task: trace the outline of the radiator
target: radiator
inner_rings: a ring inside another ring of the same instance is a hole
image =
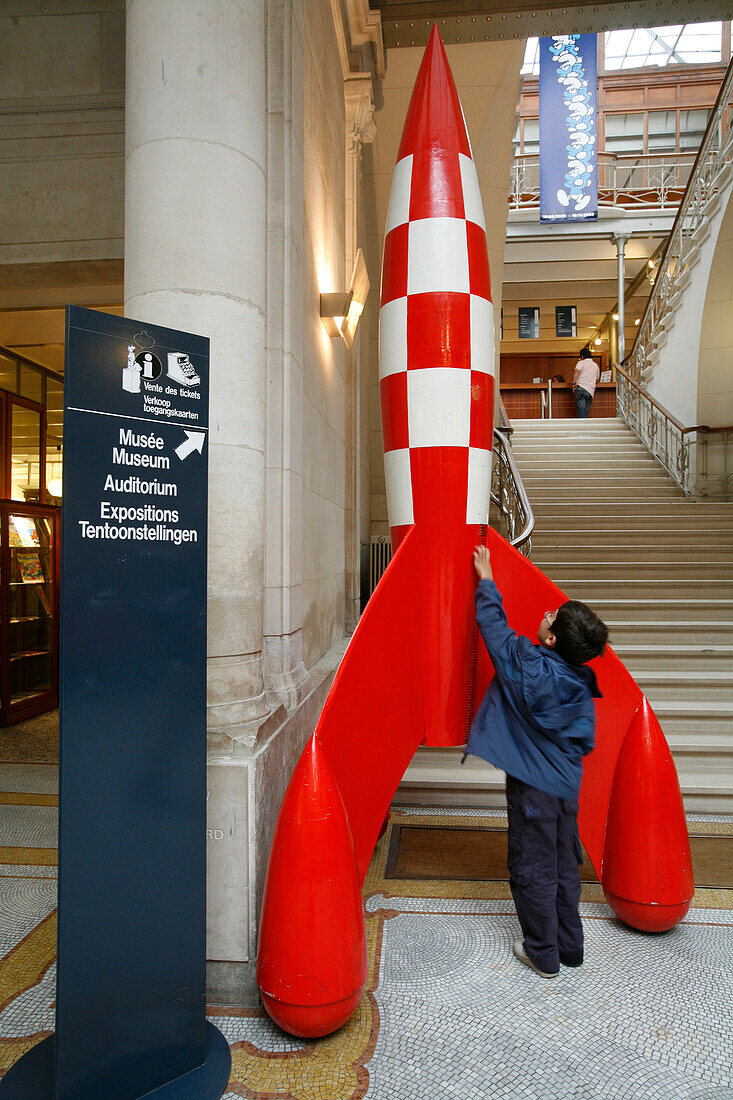
[[[392,551],[391,542],[389,536],[372,536],[370,548],[370,595],[375,589],[382,575],[386,569],[392,557]]]

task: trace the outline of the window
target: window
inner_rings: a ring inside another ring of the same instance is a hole
[[[539,154],[539,118],[528,118],[523,120],[523,144],[522,151],[524,155]]]
[[[676,152],[676,136],[677,114],[676,110],[661,110],[657,111],[650,111],[648,115],[648,153],[661,153]]]
[[[644,154],[644,113],[639,112],[624,114],[605,114],[605,151],[616,154]]]
[[[711,112],[708,108],[679,110],[679,147],[681,151],[696,151],[701,143]]]
[[[530,37],[527,41],[524,60],[521,72],[522,75],[539,76],[539,37]]]

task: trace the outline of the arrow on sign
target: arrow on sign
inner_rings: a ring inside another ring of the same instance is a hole
[[[202,452],[205,437],[203,433],[184,430],[185,434],[188,437],[175,449],[175,453],[183,460],[194,451]]]

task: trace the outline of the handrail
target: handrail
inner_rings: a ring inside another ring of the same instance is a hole
[[[632,387],[637,390],[677,428],[683,434],[687,432],[697,430],[696,428],[685,428],[680,421],[654,398],[640,385],[633,378],[622,366],[616,365],[615,370],[622,375]]]
[[[733,426],[712,429],[705,425],[685,426],[634,379],[624,367],[616,366],[617,410],[620,416],[673,478],[687,495],[716,496],[730,497],[733,473],[729,473],[729,443],[733,442]]]
[[[494,440],[493,453],[496,459],[493,469],[491,499],[499,509],[506,531],[508,541],[523,553],[528,555],[531,551],[531,537],[535,524],[535,517],[513,455],[507,435],[498,428],[494,428],[493,436]]]
[[[733,148],[733,59],[728,67],[695,160],[685,191],[658,267],[652,291],[647,301],[632,349],[624,361],[630,375],[642,381],[648,376],[655,341],[670,307],[670,301],[686,271],[695,233],[706,216],[709,205],[717,193],[718,175],[729,162]]]

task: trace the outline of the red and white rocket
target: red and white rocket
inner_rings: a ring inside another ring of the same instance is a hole
[[[263,900],[258,953],[258,981],[267,1012],[286,1031],[311,1038],[342,1026],[357,1006],[366,980],[366,942],[359,896],[379,830],[401,778],[418,745],[459,746],[465,742],[470,722],[494,671],[475,629],[473,547],[488,536],[494,572],[512,629],[533,638],[544,611],[565,601],[564,593],[488,526],[494,384],[493,319],[483,206],[461,106],[438,31],[432,30],[409,107],[395,169],[386,226],[380,310],[380,381],[388,506],[394,556],[360,620],[337,673],[315,731],[290,781],[275,829]],[[597,705],[597,746],[586,760],[579,818],[581,837],[614,911],[631,926],[652,932],[671,927],[685,916],[693,891],[689,843],[676,773],[663,734],[639,688],[610,649],[595,664],[604,697]]]

